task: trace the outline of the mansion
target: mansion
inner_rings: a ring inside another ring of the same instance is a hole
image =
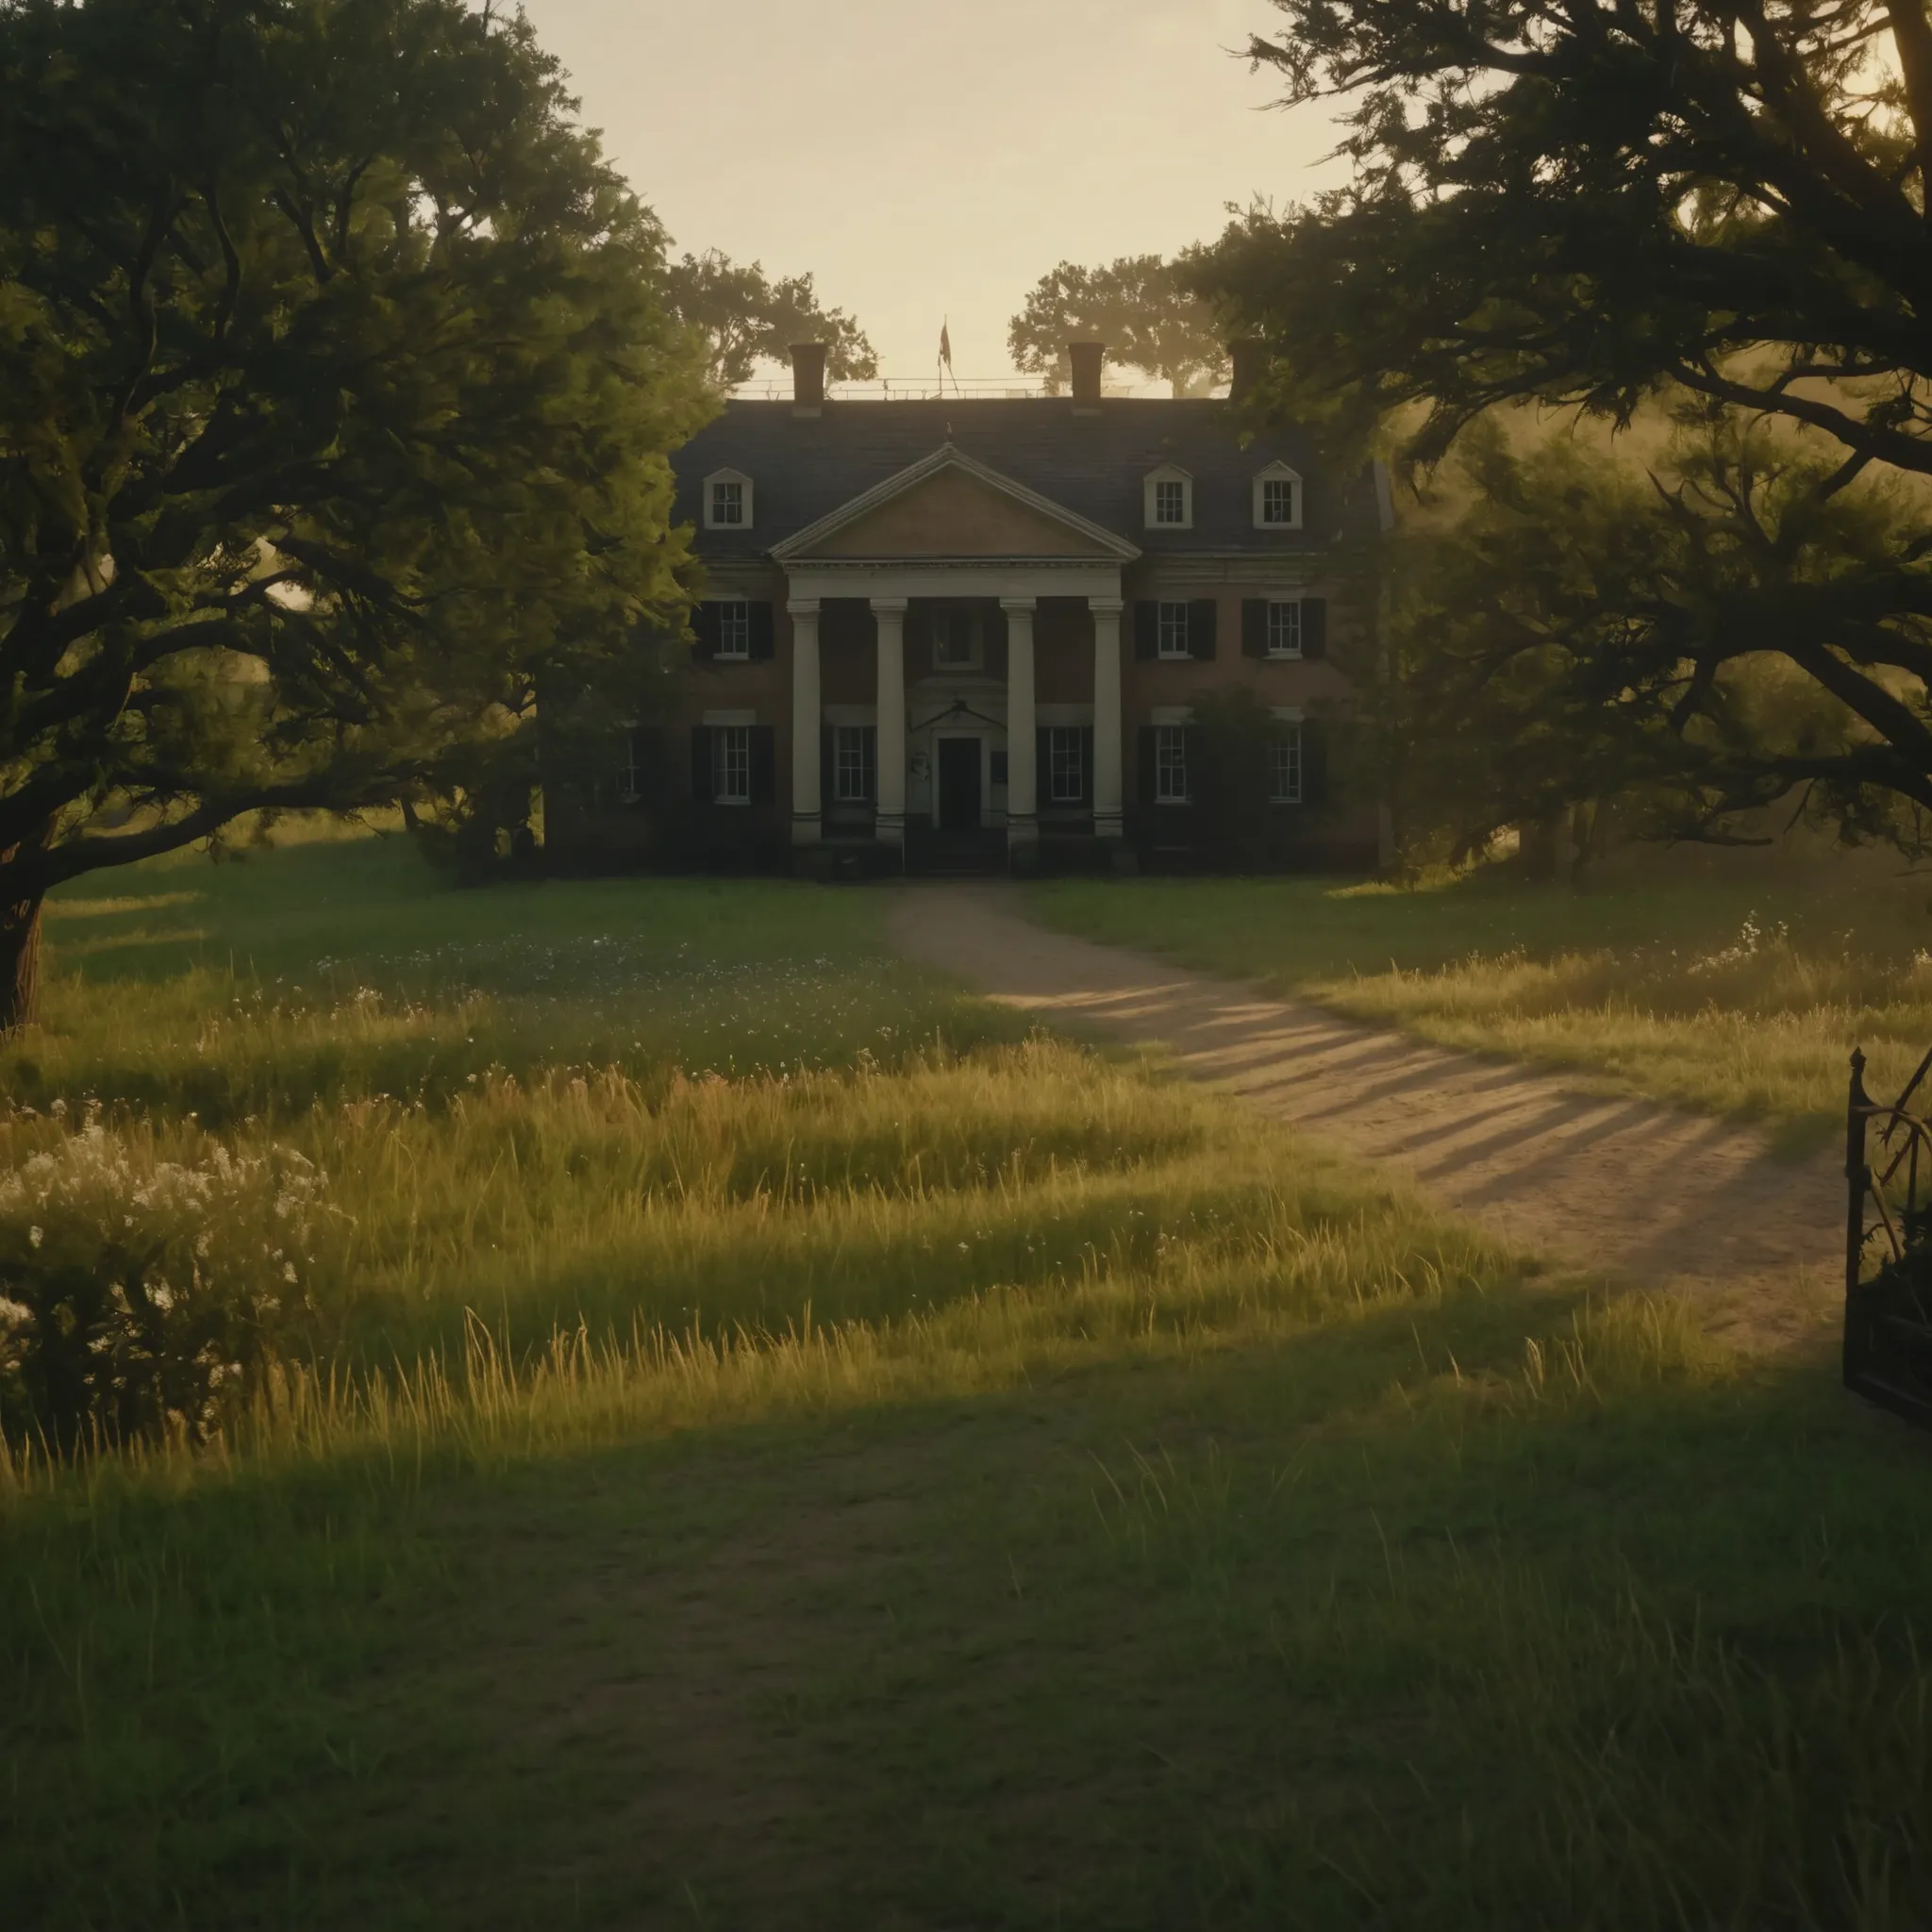
[[[1380,475],[1329,479],[1292,428],[1246,439],[1227,402],[1104,397],[1100,343],[1073,343],[1071,395],[903,401],[827,400],[822,345],[794,348],[791,400],[732,402],[675,455],[678,521],[691,524],[705,579],[677,711],[628,733],[615,772],[588,784],[547,787],[548,843],[567,862],[780,867],[824,876],[862,873],[1208,864],[1372,868],[1378,860],[1376,806],[1329,755],[1374,625],[1374,551],[1389,509]],[[1195,709],[1241,687],[1263,738],[1231,810]],[[1236,397],[1250,374],[1245,343],[1236,356]]]

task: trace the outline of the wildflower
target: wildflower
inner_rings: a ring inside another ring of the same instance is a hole
[[[44,1230],[39,1225],[29,1225],[28,1236],[30,1246],[37,1250],[41,1247],[44,1237]]]

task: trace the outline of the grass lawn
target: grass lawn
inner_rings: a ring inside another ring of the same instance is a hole
[[[213,1449],[132,1451],[65,1470],[16,1452],[0,1482],[0,1923],[26,1926],[1912,1926],[1932,1892],[1932,1715],[1915,1632],[1932,1584],[1924,1442],[1838,1392],[1827,1364],[1733,1357],[1657,1303],[1602,1304],[1208,1095],[1037,1037],[883,956],[880,893],[663,880],[446,892],[398,841],[305,846],[235,867],[159,866],[60,902],[46,1027],[8,1050],[0,1170],[58,1151],[91,1118],[133,1174],[288,1147],[328,1174],[286,1371]]]
[[[1490,874],[1417,891],[1305,878],[1045,882],[1029,890],[1029,910],[1043,922],[1099,941],[1148,949],[1452,1045],[1585,1072],[1615,1086],[1709,1112],[1768,1119],[1793,1147],[1814,1147],[1842,1125],[1849,1050],[1861,1042],[1872,1061],[1872,1091],[1899,1086],[1932,1042],[1932,921],[1925,883],[1868,854],[1837,867],[1735,860],[1702,874],[1590,890],[1524,886]]]

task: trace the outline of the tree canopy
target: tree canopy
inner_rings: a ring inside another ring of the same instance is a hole
[[[1829,527],[1832,498],[1870,475],[1932,477],[1932,238],[1925,199],[1932,130],[1932,26],[1924,0],[1849,0],[1826,6],[1716,0],[1642,9],[1602,0],[1278,0],[1288,32],[1252,42],[1251,58],[1283,75],[1289,102],[1339,102],[1352,181],[1306,208],[1250,209],[1200,263],[1195,283],[1274,345],[1277,361],[1258,407],[1293,412],[1353,446],[1407,409],[1405,454],[1429,463],[1484,410],[1517,402],[1581,408],[1626,425],[1648,399],[1671,395],[1786,425],[1811,443],[1761,466],[1741,423],[1718,438],[1731,451],[1677,508],[1740,536],[1732,560],[1761,570],[1749,611],[1692,599],[1623,616],[1640,622],[1641,650],[1674,648],[1682,677],[1673,727],[1712,729],[1727,667],[1770,655],[1831,699],[1838,742],[1734,744],[1731,802],[1744,807],[1795,789],[1845,803],[1875,785],[1920,808],[1932,805],[1930,539],[1921,499],[1908,492],[1882,515],[1883,543],[1857,542],[1802,596],[1780,596],[1779,529]],[[1636,639],[1601,652],[1607,680]]]
[[[1016,369],[1047,375],[1049,391],[1058,392],[1070,379],[1066,344],[1074,340],[1103,341],[1114,360],[1171,384],[1174,395],[1198,394],[1228,375],[1228,355],[1208,303],[1182,278],[1178,264],[1153,254],[1121,258],[1094,269],[1064,261],[1041,278],[1009,324],[1008,348]]]
[[[661,230],[600,155],[526,22],[441,0],[0,0],[0,1024],[25,1010],[40,897],[59,880],[195,841],[251,808],[366,807],[432,791],[531,717],[540,675],[582,685],[621,676],[645,626],[678,627],[686,601],[666,453],[708,408],[690,339],[664,308]]]
[[[716,389],[730,389],[748,380],[759,359],[782,360],[793,343],[821,341],[827,345],[826,375],[832,380],[867,380],[879,373],[876,353],[858,323],[842,309],[821,307],[810,273],[772,281],[758,262],[741,266],[718,250],[695,256],[687,253],[666,266],[664,280],[668,305],[682,323],[697,332],[706,348],[708,379]]]

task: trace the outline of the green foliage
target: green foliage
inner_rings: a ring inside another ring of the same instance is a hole
[[[1679,828],[1724,835],[1736,811],[1793,794],[1856,837],[1918,835],[1900,811],[1932,808],[1932,552],[1924,493],[1852,488],[1866,475],[1932,476],[1932,341],[1920,295],[1932,108],[1932,25],[1924,1],[1757,10],[1711,0],[1654,15],[1599,1],[1488,0],[1276,0],[1289,30],[1249,51],[1285,77],[1289,102],[1341,101],[1351,183],[1302,208],[1252,207],[1193,264],[1192,283],[1276,352],[1256,408],[1300,417],[1346,451],[1401,425],[1407,458],[1431,464],[1486,410],[1522,402],[1584,411],[1627,426],[1655,397],[1692,398],[1705,447],[1676,458],[1660,521],[1634,531],[1630,558],[1586,557],[1578,577],[1608,576],[1599,640],[1563,642],[1589,674],[1560,682],[1559,713],[1596,692],[1612,712],[1644,711],[1634,741],[1622,716],[1583,756],[1640,780],[1653,761],[1678,762],[1652,721],[1689,742],[1694,802]],[[1533,597],[1573,608],[1590,591],[1492,533]],[[1543,675],[1525,650],[1508,669],[1524,698]],[[1603,530],[1603,502],[1576,508],[1585,545]]]
[[[1386,702],[1400,837],[1413,862],[1479,855],[1500,828],[1579,810],[1588,824],[1611,809],[1625,836],[1765,837],[1750,818],[1802,785],[1796,814],[1853,843],[1885,841],[1916,854],[1925,847],[1924,685],[1895,672],[1862,694],[1825,641],[1883,628],[1897,648],[1932,648],[1926,617],[1886,610],[1901,591],[1899,558],[1913,544],[1924,512],[1916,491],[1880,475],[1847,481],[1816,436],[1690,408],[1648,470],[1560,434],[1513,446],[1494,421],[1478,422],[1461,440],[1441,484],[1460,514],[1415,517],[1394,546]]]
[[[681,323],[699,336],[705,347],[708,379],[715,389],[727,390],[748,380],[759,359],[784,361],[792,344],[822,341],[827,345],[826,375],[830,380],[864,380],[877,375],[877,356],[857,321],[841,309],[822,308],[810,274],[771,280],[758,262],[742,266],[714,248],[698,257],[688,253],[664,268],[666,302]]]
[[[673,483],[665,455],[708,408],[688,339],[663,308],[661,231],[599,155],[526,21],[442,0],[193,0],[183,8],[150,0],[6,0],[0,13],[0,655],[8,675],[0,741],[0,901],[31,901],[59,880],[208,836],[254,806],[353,808],[474,785],[530,724],[540,677],[600,689],[619,708],[649,667],[646,631],[681,624],[685,549],[668,524]]]
[[[1070,378],[1066,343],[1078,339],[1105,341],[1110,359],[1170,382],[1175,396],[1202,393],[1227,375],[1230,362],[1211,308],[1180,275],[1180,263],[1149,255],[1124,258],[1091,270],[1065,261],[1041,278],[1009,324],[1008,347],[1016,369],[1047,375],[1049,391],[1058,393]]]

